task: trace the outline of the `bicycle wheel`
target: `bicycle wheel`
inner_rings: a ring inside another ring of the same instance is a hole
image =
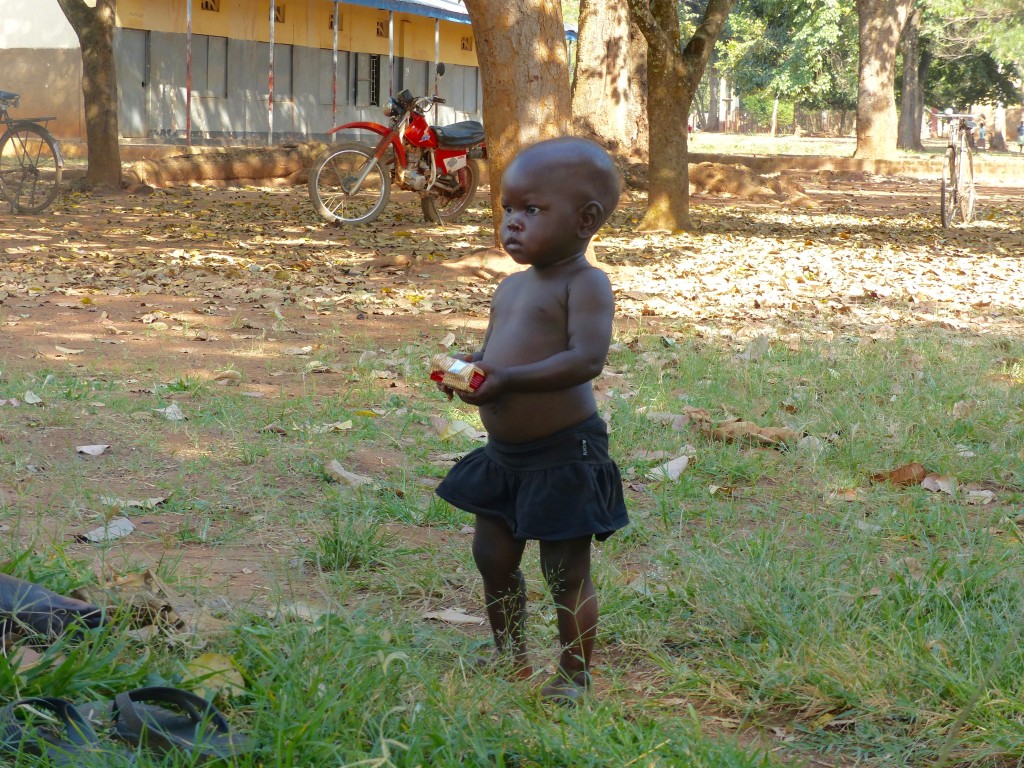
[[[479,184],[480,172],[478,161],[474,159],[467,159],[467,165],[451,174],[439,178],[435,184],[421,199],[421,207],[426,220],[435,223],[447,223],[453,221],[467,209],[473,200]]]
[[[62,160],[54,139],[43,127],[34,124],[23,123],[12,126],[0,140],[0,184],[4,198],[16,213],[37,213],[49,206],[58,194],[62,176]]]
[[[378,217],[389,200],[391,184],[390,174],[373,156],[370,149],[360,143],[340,144],[327,151],[315,162],[310,171],[308,183],[308,192],[316,210],[326,221],[348,224],[371,222]],[[359,188],[354,188],[356,181],[367,163],[373,164]]]
[[[943,228],[947,228],[953,224],[954,213],[957,209],[957,187],[956,181],[957,156],[954,147],[947,147],[942,171],[941,192],[941,218]]]
[[[964,148],[961,153],[960,168],[957,193],[961,216],[963,223],[971,223],[974,218],[976,202],[976,194],[973,171],[973,156],[968,148]]]

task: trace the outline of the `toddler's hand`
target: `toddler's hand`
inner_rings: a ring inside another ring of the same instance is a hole
[[[479,406],[495,400],[504,392],[507,382],[504,369],[496,367],[478,361],[473,363],[485,373],[485,378],[478,388],[471,392],[457,391],[458,395],[463,402],[472,405]]]

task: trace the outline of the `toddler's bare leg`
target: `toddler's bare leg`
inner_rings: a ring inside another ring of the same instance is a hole
[[[529,668],[525,642],[526,590],[524,578],[519,566],[526,542],[516,540],[503,522],[478,515],[472,549],[474,559],[483,579],[487,612],[499,657],[511,660],[517,676],[528,676],[532,672]]]
[[[562,647],[558,671],[541,692],[543,696],[561,701],[575,702],[589,686],[589,672],[598,622],[598,603],[590,572],[591,560],[591,540],[589,536],[571,540],[555,542],[541,541],[541,566],[554,598],[556,606],[560,642]]]

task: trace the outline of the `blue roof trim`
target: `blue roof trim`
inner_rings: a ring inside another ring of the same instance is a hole
[[[342,0],[344,4],[366,6],[389,11],[407,13],[458,23],[470,24],[470,19],[468,13],[438,6],[428,3],[420,3],[413,0]],[[449,2],[444,5],[454,5]]]
[[[458,23],[470,24],[471,20],[467,12],[461,12],[450,7],[457,4],[448,0],[422,0],[418,2],[414,0],[340,0],[345,4],[376,8],[389,11],[407,13]],[[578,37],[577,29],[566,25],[565,30],[566,38],[572,41],[576,41]]]

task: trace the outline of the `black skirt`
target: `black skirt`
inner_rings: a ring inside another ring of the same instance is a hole
[[[590,536],[603,540],[629,523],[619,469],[608,453],[608,435],[604,420],[596,413],[579,424],[535,441],[519,444],[503,443],[490,439],[487,444],[461,459],[437,488],[436,493],[457,508],[504,522],[515,539],[558,541]]]

